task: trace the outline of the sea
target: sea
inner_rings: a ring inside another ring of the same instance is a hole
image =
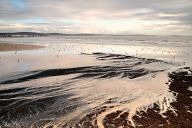
[[[128,112],[127,121],[133,126],[137,126],[132,118],[138,111],[146,110],[156,103],[160,106],[160,115],[169,110],[175,111],[169,104],[177,99],[169,89],[169,79],[168,74],[180,68],[192,66],[192,36],[178,36],[174,35],[170,36],[140,35],[73,35],[67,36],[27,37],[22,37],[0,38],[0,43],[27,44],[40,45],[45,47],[28,50],[18,51],[6,51],[0,52],[0,127],[20,128],[27,127],[35,128],[74,127],[86,127],[90,126],[104,128],[104,124],[108,115],[117,111]]]

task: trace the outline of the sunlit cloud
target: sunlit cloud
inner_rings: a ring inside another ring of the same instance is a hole
[[[173,34],[192,35],[192,4],[191,0],[174,0],[170,1],[158,0],[137,0],[133,1],[129,0],[99,0],[95,1],[89,0],[90,1],[82,0],[64,0],[66,1],[58,0],[42,0],[44,1],[36,0],[0,0],[0,32],[25,31],[52,32],[71,33],[95,33],[118,34],[169,34],[169,35]]]

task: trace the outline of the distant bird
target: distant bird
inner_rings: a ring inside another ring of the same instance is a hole
[[[151,77],[154,78],[156,77],[156,74],[155,73],[151,73]]]
[[[173,59],[175,59],[175,56],[173,56]]]

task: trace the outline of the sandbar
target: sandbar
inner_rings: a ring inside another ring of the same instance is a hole
[[[0,43],[0,52],[3,51],[17,51],[26,50],[37,49],[45,47],[43,46],[38,45],[24,44],[19,44],[5,43]]]

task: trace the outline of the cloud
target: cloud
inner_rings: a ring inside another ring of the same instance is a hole
[[[33,31],[39,28],[43,28],[37,31],[45,31],[51,32],[56,31],[61,32],[82,33],[80,32],[99,33],[114,33],[119,34],[123,33],[144,34],[182,34],[184,33],[190,35],[192,34],[192,4],[191,0],[170,0],[168,1],[162,0],[99,0],[44,0],[0,0],[0,24],[13,25],[14,24],[21,24],[25,26],[28,26],[26,30],[29,31]],[[0,26],[0,31],[20,31],[21,28],[15,27],[15,29],[10,30],[9,27],[7,29],[1,25]]]

